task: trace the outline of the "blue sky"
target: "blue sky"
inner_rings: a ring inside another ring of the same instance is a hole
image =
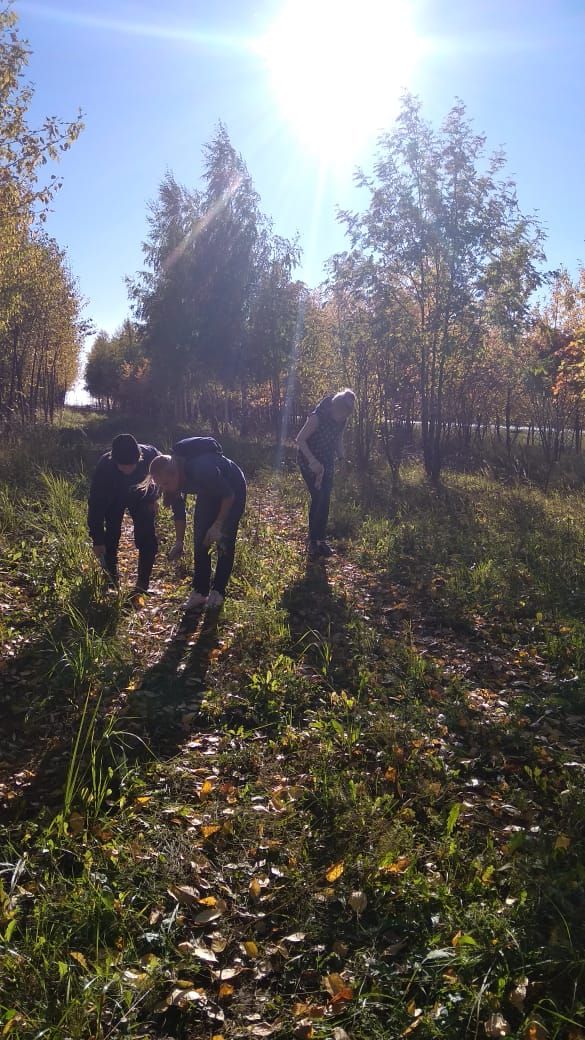
[[[69,119],[81,107],[87,128],[60,165],[65,184],[54,204],[47,228],[66,249],[95,327],[112,331],[128,312],[124,278],[141,267],[141,243],[146,233],[146,207],[167,167],[188,186],[198,184],[202,144],[210,138],[219,119],[225,122],[235,147],[242,153],[277,232],[290,237],[298,231],[305,254],[300,274],[311,286],[323,279],[323,261],[343,245],[343,234],[335,218],[335,206],[359,208],[362,198],[351,180],[356,164],[370,164],[375,135],[374,120],[391,123],[401,86],[420,94],[429,118],[440,121],[457,95],[464,100],[477,130],[486,133],[489,147],[504,146],[523,210],[537,211],[548,232],[547,254],[550,267],[565,263],[573,272],[585,257],[583,208],[585,80],[582,55],[585,38],[585,2],[575,0],[404,0],[394,22],[386,20],[396,0],[340,0],[359,53],[355,58],[336,38],[333,57],[316,16],[332,0],[295,0],[296,23],[279,23],[286,0],[167,0],[164,4],[150,0],[16,0],[15,7],[33,52],[28,72],[37,89],[31,119],[53,114]],[[342,113],[333,109],[337,78],[346,98],[357,99],[364,116],[344,131]],[[383,114],[361,97],[376,66],[385,91]],[[315,131],[329,113],[337,123],[326,154],[314,148]],[[261,43],[281,24],[276,67],[268,68]],[[309,62],[317,60],[325,78],[316,81]],[[402,37],[402,16],[408,16],[409,36]],[[274,81],[285,69],[286,83]]]

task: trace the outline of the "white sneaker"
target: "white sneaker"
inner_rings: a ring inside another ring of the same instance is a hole
[[[219,610],[224,602],[224,598],[222,594],[215,590],[212,590],[209,595],[207,601],[207,610]]]
[[[183,609],[188,612],[191,611],[200,610],[204,608],[208,601],[208,597],[194,590],[193,590],[183,605]]]

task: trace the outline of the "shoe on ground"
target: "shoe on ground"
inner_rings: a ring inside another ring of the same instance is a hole
[[[185,601],[183,609],[187,612],[199,610],[203,610],[208,602],[208,597],[205,595],[193,590],[186,601]]]
[[[318,554],[323,557],[330,557],[335,555],[335,550],[325,541],[319,541],[317,544]]]
[[[215,610],[219,610],[222,606],[224,602],[224,596],[216,590],[212,590],[209,595],[207,599],[207,611]]]

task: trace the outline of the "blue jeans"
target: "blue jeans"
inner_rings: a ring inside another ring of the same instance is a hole
[[[334,473],[333,465],[325,467],[320,489],[315,486],[315,476],[303,460],[300,464],[301,472],[309,491],[311,498],[309,513],[309,536],[311,542],[325,541]]]

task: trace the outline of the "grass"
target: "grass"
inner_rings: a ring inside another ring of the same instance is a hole
[[[159,562],[156,594],[140,614],[126,612],[122,598],[105,596],[84,542],[84,476],[50,469],[20,489],[16,521],[10,486],[0,493],[0,525],[9,547],[0,594],[14,606],[5,629],[11,725],[17,735],[13,777],[32,767],[38,781],[24,797],[13,784],[0,864],[0,1030],[19,1038],[272,1036],[330,1038],[341,1028],[354,1040],[482,1036],[493,1015],[503,1015],[511,1037],[577,1038],[583,1035],[585,771],[582,766],[584,649],[583,580],[585,524],[580,492],[544,495],[533,489],[500,485],[483,476],[449,473],[440,492],[428,488],[414,465],[391,499],[383,478],[359,487],[340,480],[331,524],[344,552],[326,568],[305,566],[299,518],[305,495],[297,475],[266,470],[271,453],[254,444],[245,451],[254,476],[229,600],[217,626],[211,618],[190,630],[178,626],[189,560],[178,572]],[[161,515],[161,542],[171,542],[170,518]],[[31,743],[45,746],[44,759],[30,758]],[[133,570],[132,551],[123,548],[123,568]]]

